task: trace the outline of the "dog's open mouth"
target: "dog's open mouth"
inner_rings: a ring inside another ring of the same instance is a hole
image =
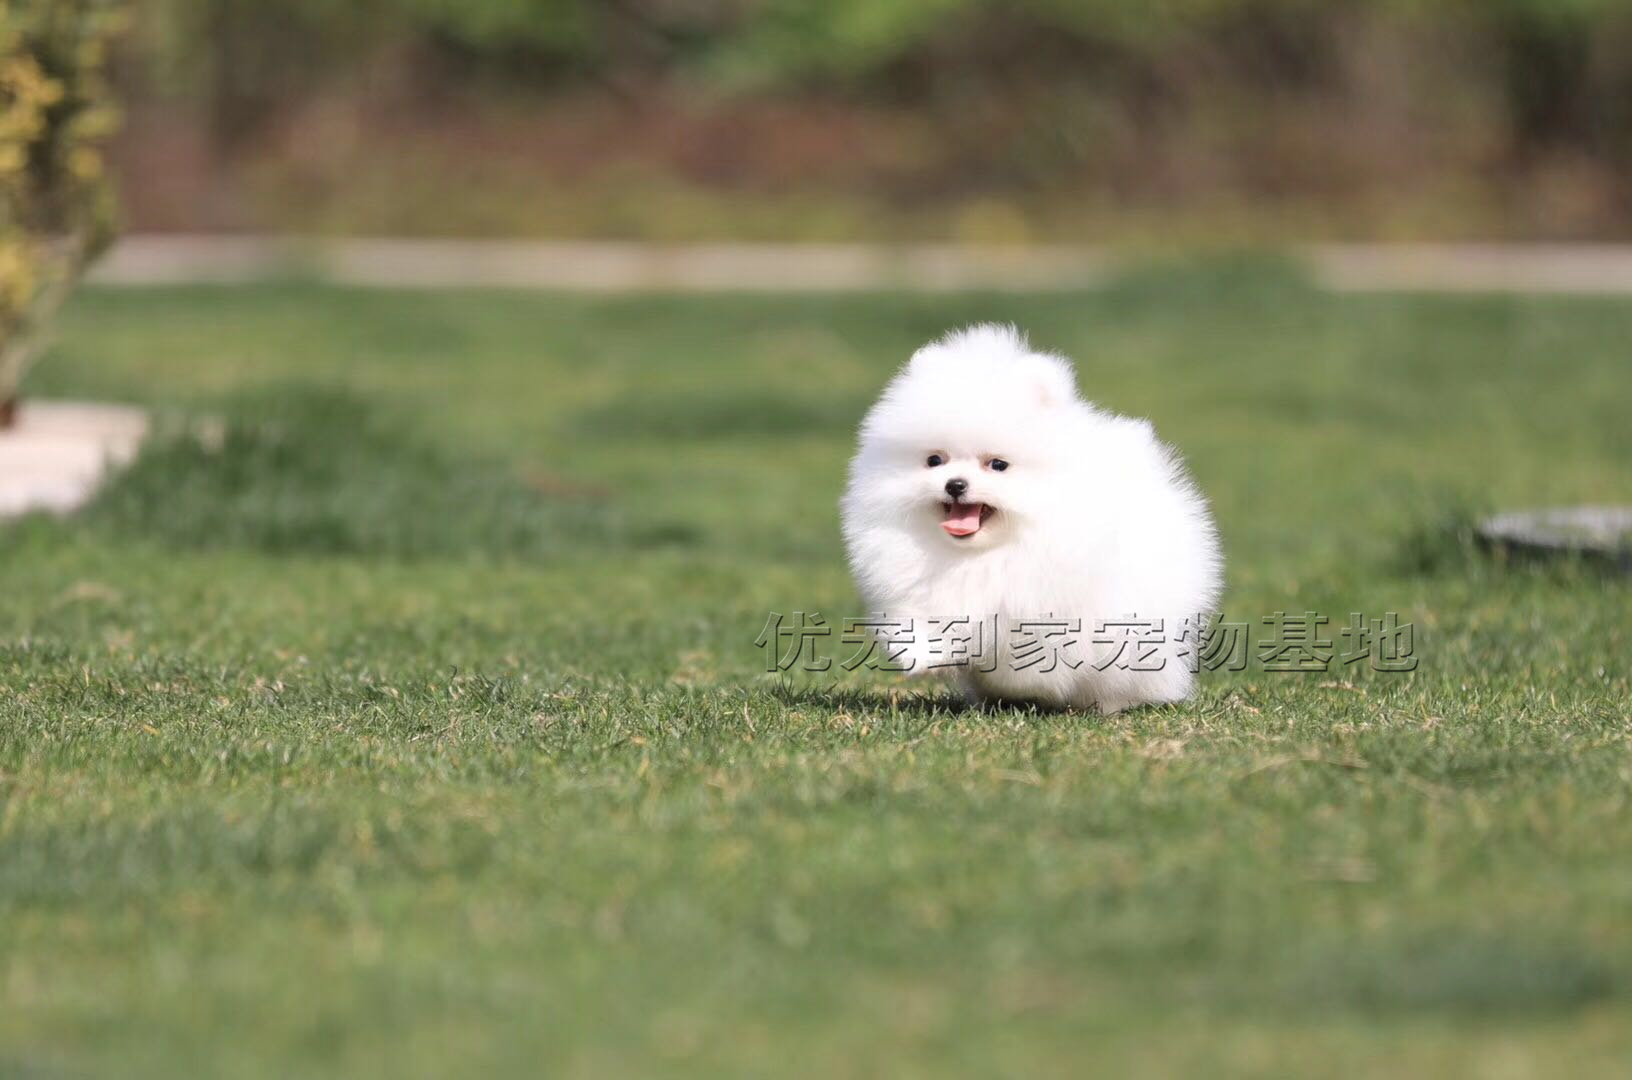
[[[995,510],[990,505],[978,502],[943,502],[943,518],[940,526],[951,536],[962,539],[975,535]]]

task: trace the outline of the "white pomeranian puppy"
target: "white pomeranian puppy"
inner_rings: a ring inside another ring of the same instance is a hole
[[[1019,701],[1113,713],[1132,705],[1183,700],[1193,688],[1201,625],[1219,598],[1223,566],[1218,537],[1207,506],[1171,449],[1157,440],[1148,421],[1112,415],[1079,397],[1073,365],[1062,357],[1032,351],[1013,327],[983,325],[956,332],[919,350],[888,386],[863,422],[841,509],[849,563],[869,610],[871,628],[895,663],[913,671],[954,673],[974,701]]]

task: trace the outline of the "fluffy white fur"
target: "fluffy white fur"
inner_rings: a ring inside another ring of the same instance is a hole
[[[927,668],[929,618],[1000,619],[998,635],[987,632],[970,665],[938,669],[957,676],[972,699],[1025,701],[1112,713],[1132,705],[1181,700],[1191,692],[1194,677],[1175,640],[1182,621],[1212,612],[1221,590],[1222,556],[1208,508],[1172,450],[1157,439],[1149,422],[1106,413],[1079,396],[1073,366],[1063,357],[1033,352],[1013,327],[983,325],[956,332],[919,350],[891,382],[863,422],[841,509],[849,562],[869,611],[914,623],[914,633],[891,642],[919,673]],[[1157,648],[1162,670],[1094,669],[1108,646],[1093,646],[1095,619],[1164,619],[1167,642]],[[1008,630],[1018,620],[1046,616],[1082,620],[1076,646],[1059,653],[1083,662],[1014,670]],[[957,537],[942,525],[950,517],[971,520],[958,501],[991,507],[974,534]],[[961,500],[949,498],[946,483],[956,478],[968,482]],[[990,466],[994,457],[1008,464],[1001,473]]]

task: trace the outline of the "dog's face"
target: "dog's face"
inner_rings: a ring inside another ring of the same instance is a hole
[[[929,542],[965,549],[981,549],[1010,538],[1027,517],[1029,498],[1038,478],[1023,476],[1026,458],[1004,448],[1005,442],[972,442],[956,430],[942,430],[936,439],[919,438],[914,445],[896,442],[870,456],[865,480],[875,505],[890,507],[890,514],[902,516],[913,532]]]
[[[1013,467],[1008,459],[991,452],[979,452],[956,455],[948,451],[937,450],[926,456],[925,464],[936,499],[940,505],[940,529],[956,541],[968,544],[975,543],[996,513],[1001,500],[1001,475]]]
[[[859,450],[853,465],[847,512],[869,524],[900,523],[924,543],[972,552],[1012,540],[1060,498],[1071,498],[1061,478],[1068,472],[1069,453],[1062,435],[1077,401],[1073,376],[1056,358],[1029,353],[1013,335],[995,331],[972,339],[951,339],[920,351],[892,383],[864,422]]]

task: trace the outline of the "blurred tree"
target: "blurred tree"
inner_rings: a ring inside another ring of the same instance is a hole
[[[41,325],[54,311],[89,260],[103,248],[112,235],[112,204],[99,146],[117,122],[103,76],[109,39],[123,23],[117,0],[0,0],[0,424],[10,421],[17,384],[39,348]]]

